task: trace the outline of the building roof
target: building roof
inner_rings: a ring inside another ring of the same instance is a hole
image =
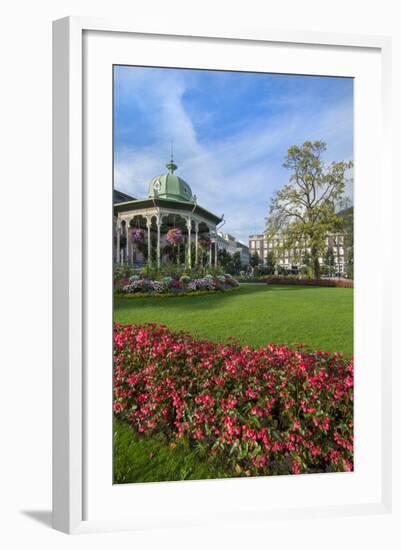
[[[176,201],[195,202],[195,198],[192,194],[191,186],[186,181],[174,174],[177,167],[172,158],[171,160],[166,166],[170,172],[153,177],[149,183],[148,197],[152,198],[159,198]]]
[[[128,201],[137,200],[132,196],[126,193],[114,188],[113,191],[113,204],[115,204]]]
[[[217,216],[196,204],[185,201],[174,200],[162,198],[148,198],[146,199],[136,200],[115,204],[114,209],[115,214],[137,210],[153,207],[154,206],[167,209],[172,208],[175,210],[181,210],[184,212],[196,214],[206,219],[215,225],[216,225],[222,221],[222,217]]]

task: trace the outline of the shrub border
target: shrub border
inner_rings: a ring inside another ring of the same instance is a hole
[[[290,277],[269,276],[265,277],[252,277],[245,279],[239,278],[238,283],[258,283],[286,285],[315,286],[326,287],[349,288],[354,288],[354,281],[352,280],[317,279],[309,279]]]

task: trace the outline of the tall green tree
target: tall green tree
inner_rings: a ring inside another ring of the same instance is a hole
[[[241,253],[238,251],[233,254],[232,259],[233,270],[234,274],[238,275],[240,271],[242,266],[241,261]]]
[[[218,262],[222,267],[225,271],[228,271],[231,266],[232,262],[232,257],[230,253],[225,249],[220,249],[218,252]]]
[[[257,251],[254,251],[250,257],[250,258],[249,262],[252,267],[255,267],[259,265],[260,263],[260,257]]]
[[[324,262],[329,276],[332,276],[334,271],[335,261],[334,251],[332,246],[329,246],[326,251],[324,259]]]
[[[288,150],[283,166],[291,171],[289,182],[272,196],[266,228],[266,232],[270,238],[278,234],[284,239],[286,249],[296,246],[300,243],[306,243],[310,250],[313,277],[320,278],[319,256],[323,256],[325,248],[325,238],[327,233],[340,231],[343,226],[343,219],[337,215],[338,209],[343,204],[347,173],[354,163],[344,161],[324,163],[321,158],[326,149],[326,144],[321,141],[306,141],[300,146],[293,145]]]
[[[304,266],[309,267],[311,266],[311,257],[309,252],[308,251],[308,250],[303,251],[303,252],[301,261]]]
[[[273,273],[275,268],[276,262],[275,256],[273,252],[273,251],[270,250],[267,254],[266,259],[266,264],[269,273]]]

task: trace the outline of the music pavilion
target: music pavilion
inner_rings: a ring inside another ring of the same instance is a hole
[[[217,264],[219,240],[216,230],[223,220],[223,216],[218,216],[199,205],[188,183],[175,174],[177,167],[172,158],[167,165],[168,172],[155,177],[149,181],[147,198],[137,199],[117,190],[114,191],[114,260],[118,263],[127,263],[133,266],[142,266],[151,263],[159,268],[164,263],[171,261],[171,250],[180,247],[182,255],[185,249],[185,267],[197,265],[201,261],[211,266]]]

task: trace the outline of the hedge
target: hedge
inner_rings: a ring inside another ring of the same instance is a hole
[[[327,287],[350,288],[354,288],[354,280],[338,279],[311,279],[288,276],[283,277],[277,276],[267,276],[263,277],[238,278],[239,282],[259,283],[287,285],[295,285],[318,286]]]

